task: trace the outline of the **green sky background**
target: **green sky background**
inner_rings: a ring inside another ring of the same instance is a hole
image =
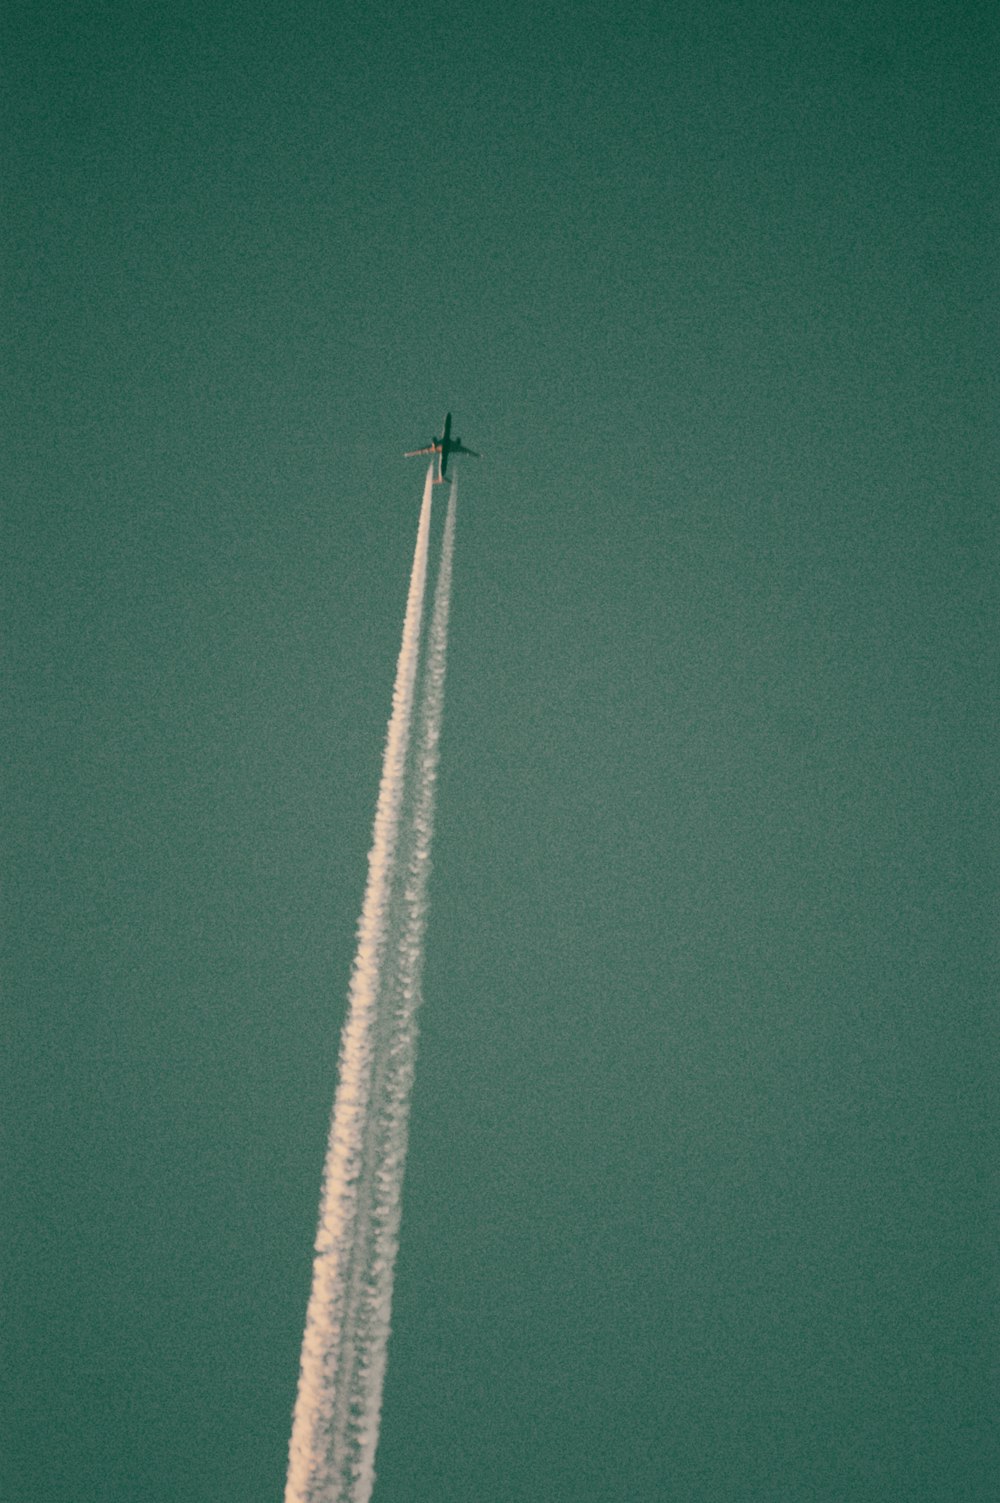
[[[446,408],[483,461],[464,461],[425,994],[376,1501],[979,1502],[996,1496],[988,1368],[997,1343],[988,1176],[995,1160],[995,787],[998,258],[997,8],[977,3],[458,4],[43,4],[9,9],[3,54],[6,905],[3,1498],[13,1503],[237,1503],[281,1497],[325,1136],[424,467],[398,456],[435,433]]]

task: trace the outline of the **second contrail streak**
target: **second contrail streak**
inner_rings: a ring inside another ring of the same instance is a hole
[[[356,1490],[350,1494],[353,1503],[367,1503],[375,1480],[374,1469],[387,1350],[395,1260],[398,1253],[402,1190],[417,1039],[417,1012],[420,1000],[436,787],[444,693],[458,481],[453,478],[443,534],[439,568],[419,698],[417,743],[415,748],[412,801],[407,797],[401,839],[408,849],[400,852],[405,868],[399,943],[393,972],[387,976],[387,1001],[392,1021],[386,1044],[379,1110],[379,1142],[374,1178],[376,1197],[371,1283],[365,1308],[371,1322],[366,1334],[369,1366],[365,1376],[367,1428],[360,1448]]]
[[[455,484],[451,488],[423,670],[417,683],[432,492],[433,464],[425,485],[378,800],[372,849],[341,1051],[339,1081],[334,1105],[292,1432],[285,1503],[368,1503],[373,1484],[400,1217],[427,907],[427,887],[444,685],[456,502]],[[410,745],[414,709],[418,720],[415,744]]]

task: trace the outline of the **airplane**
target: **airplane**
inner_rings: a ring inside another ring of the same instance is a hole
[[[403,457],[414,457],[426,454],[439,454],[438,474],[434,479],[434,483],[443,483],[447,477],[447,467],[449,456],[453,454],[462,454],[474,457],[482,457],[477,452],[464,447],[458,437],[452,438],[450,434],[451,424],[451,412],[446,415],[442,436],[434,438],[429,446],[413,451],[407,452]]]

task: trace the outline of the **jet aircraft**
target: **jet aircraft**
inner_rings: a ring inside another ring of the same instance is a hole
[[[451,412],[446,415],[442,436],[434,438],[429,446],[413,451],[407,452],[403,457],[414,457],[426,454],[439,454],[438,471],[433,483],[442,483],[447,477],[447,468],[449,456],[453,454],[462,454],[474,457],[481,457],[477,452],[464,447],[458,437],[452,438],[450,433],[451,427]]]

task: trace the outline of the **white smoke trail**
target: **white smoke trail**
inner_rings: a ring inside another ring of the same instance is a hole
[[[340,1464],[333,1453],[331,1427],[344,1369],[354,1367],[351,1312],[345,1307],[355,1266],[362,1257],[357,1238],[365,1233],[364,1172],[378,1026],[378,999],[388,931],[388,913],[409,744],[425,585],[433,479],[433,461],[426,477],[382,769],[366,885],[340,1055],[339,1076],[326,1159],[311,1292],[307,1309],[298,1388],[292,1427],[285,1503],[325,1503],[338,1497]]]
[[[286,1503],[367,1503],[372,1491],[387,1349],[416,1043],[434,804],[443,701],[457,490],[452,482],[419,697],[416,745],[407,759],[429,520],[430,470],[415,556],[377,814],[334,1111],[291,1444]]]
[[[363,1306],[367,1318],[365,1337],[367,1359],[361,1408],[365,1420],[359,1439],[352,1503],[367,1503],[375,1481],[374,1460],[378,1438],[396,1256],[398,1252],[402,1192],[417,1038],[417,1011],[420,1004],[424,938],[428,907],[428,884],[444,692],[458,481],[452,478],[421,688],[412,805],[407,801],[404,838],[408,847],[405,886],[402,897],[403,920],[395,974],[388,978],[392,1020],[391,1035],[387,1039],[379,1113],[379,1144],[373,1224],[372,1266]]]

